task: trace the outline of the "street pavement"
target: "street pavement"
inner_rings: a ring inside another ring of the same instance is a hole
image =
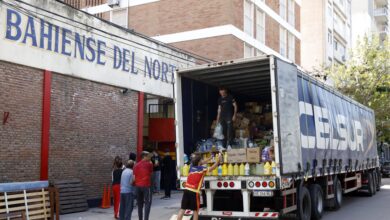
[[[149,219],[152,220],[169,220],[173,214],[177,214],[180,207],[181,197],[182,199],[182,193],[178,191],[173,191],[170,200],[163,200],[159,199],[164,195],[162,194],[159,195],[155,194],[153,196],[152,206]],[[87,210],[89,211],[84,212],[62,215],[60,217],[61,220],[115,220],[113,212],[113,205],[108,209],[94,208]],[[137,207],[135,207],[132,214],[132,219],[138,220],[138,211]]]
[[[382,178],[382,184],[381,191],[377,192],[377,194],[372,197],[368,197],[363,195],[358,195],[344,196],[343,198],[344,200],[341,209],[337,211],[326,211],[322,219],[325,220],[369,220],[367,219],[376,220],[390,220],[390,178]]]
[[[376,220],[390,220],[390,178],[384,178],[382,181],[381,191],[372,197],[365,196],[364,194],[356,195],[344,196],[343,204],[340,210],[336,211],[326,211],[322,219],[325,220],[365,220],[369,219]],[[172,215],[178,212],[182,195],[181,192],[173,192],[171,200],[161,200],[162,195],[154,195],[150,216],[150,220],[169,220]],[[63,215],[61,215],[60,220],[113,220],[113,206],[109,209],[93,208],[85,212]],[[132,219],[138,220],[137,207],[133,211]]]

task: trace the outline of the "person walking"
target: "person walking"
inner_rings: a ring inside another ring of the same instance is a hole
[[[177,220],[182,220],[185,210],[193,210],[193,220],[198,220],[199,218],[198,214],[200,203],[199,193],[203,182],[204,176],[209,173],[213,170],[218,167],[221,156],[219,153],[215,162],[211,167],[207,168],[202,165],[206,164],[210,159],[206,160],[202,160],[202,156],[199,154],[193,154],[191,161],[191,165],[185,188],[182,199],[181,204],[181,208],[177,217]]]
[[[170,199],[171,195],[171,183],[173,172],[171,166],[172,162],[172,158],[170,155],[168,149],[162,161],[163,175],[164,190],[165,194],[161,199]]]
[[[120,189],[121,177],[123,169],[123,165],[122,160],[119,156],[116,156],[114,160],[113,166],[112,179],[112,186],[114,205],[114,216],[117,220],[119,218],[119,214],[120,194]]]
[[[134,161],[132,160],[128,160],[126,167],[122,172],[120,188],[121,189],[120,202],[120,220],[131,220],[131,214],[132,216],[134,198],[133,185],[134,178],[133,175],[133,171]]]
[[[153,150],[153,155],[151,159],[151,160],[153,164],[153,168],[152,183],[152,187],[153,193],[158,193],[160,192],[161,176],[161,159],[156,150]]]
[[[134,167],[134,172],[135,182],[134,182],[137,199],[138,211],[139,220],[149,220],[149,216],[152,202],[151,181],[151,177],[153,172],[153,165],[151,161],[152,154],[144,150],[141,155],[142,160],[137,163]],[[145,210],[144,208],[145,205]]]

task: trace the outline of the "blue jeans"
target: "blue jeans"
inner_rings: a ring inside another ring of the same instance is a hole
[[[161,175],[161,171],[154,171],[152,175],[152,188],[153,192],[159,192],[160,190]]]
[[[149,220],[149,216],[152,203],[152,195],[151,188],[153,187],[135,187],[135,190],[137,198],[138,212],[139,220]],[[144,206],[145,204],[145,211],[144,209],[143,211]],[[144,215],[144,219],[143,217]]]
[[[131,217],[133,209],[134,196],[133,193],[121,193],[120,200],[120,209],[119,214],[120,220],[131,220]]]

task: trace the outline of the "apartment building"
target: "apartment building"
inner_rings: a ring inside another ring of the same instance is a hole
[[[356,45],[358,39],[365,35],[378,34],[382,42],[389,34],[389,24],[388,26],[389,18],[389,0],[359,0],[355,1],[352,1],[352,31],[353,29],[352,38],[352,44]]]
[[[351,0],[302,0],[301,12],[302,20],[301,30],[302,36],[302,67],[309,71],[317,70],[324,66],[327,66],[337,64],[343,64],[348,58],[348,50],[351,46]]]
[[[81,9],[91,14],[96,14],[112,22],[144,34],[160,41],[171,44],[185,50],[216,61],[248,57],[265,54],[272,54],[301,65],[301,45],[300,20],[301,0],[179,0],[111,0],[103,4],[99,1],[90,0],[86,3],[80,3],[80,0],[65,0],[65,2]]]

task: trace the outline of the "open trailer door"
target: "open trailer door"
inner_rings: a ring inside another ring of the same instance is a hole
[[[281,175],[290,174],[300,172],[300,167],[302,167],[302,159],[300,134],[299,111],[297,73],[297,68],[294,64],[288,63],[277,58],[271,58],[271,73],[272,95],[274,132],[275,148],[275,152],[278,157],[276,161],[279,159],[280,169],[279,171]]]

